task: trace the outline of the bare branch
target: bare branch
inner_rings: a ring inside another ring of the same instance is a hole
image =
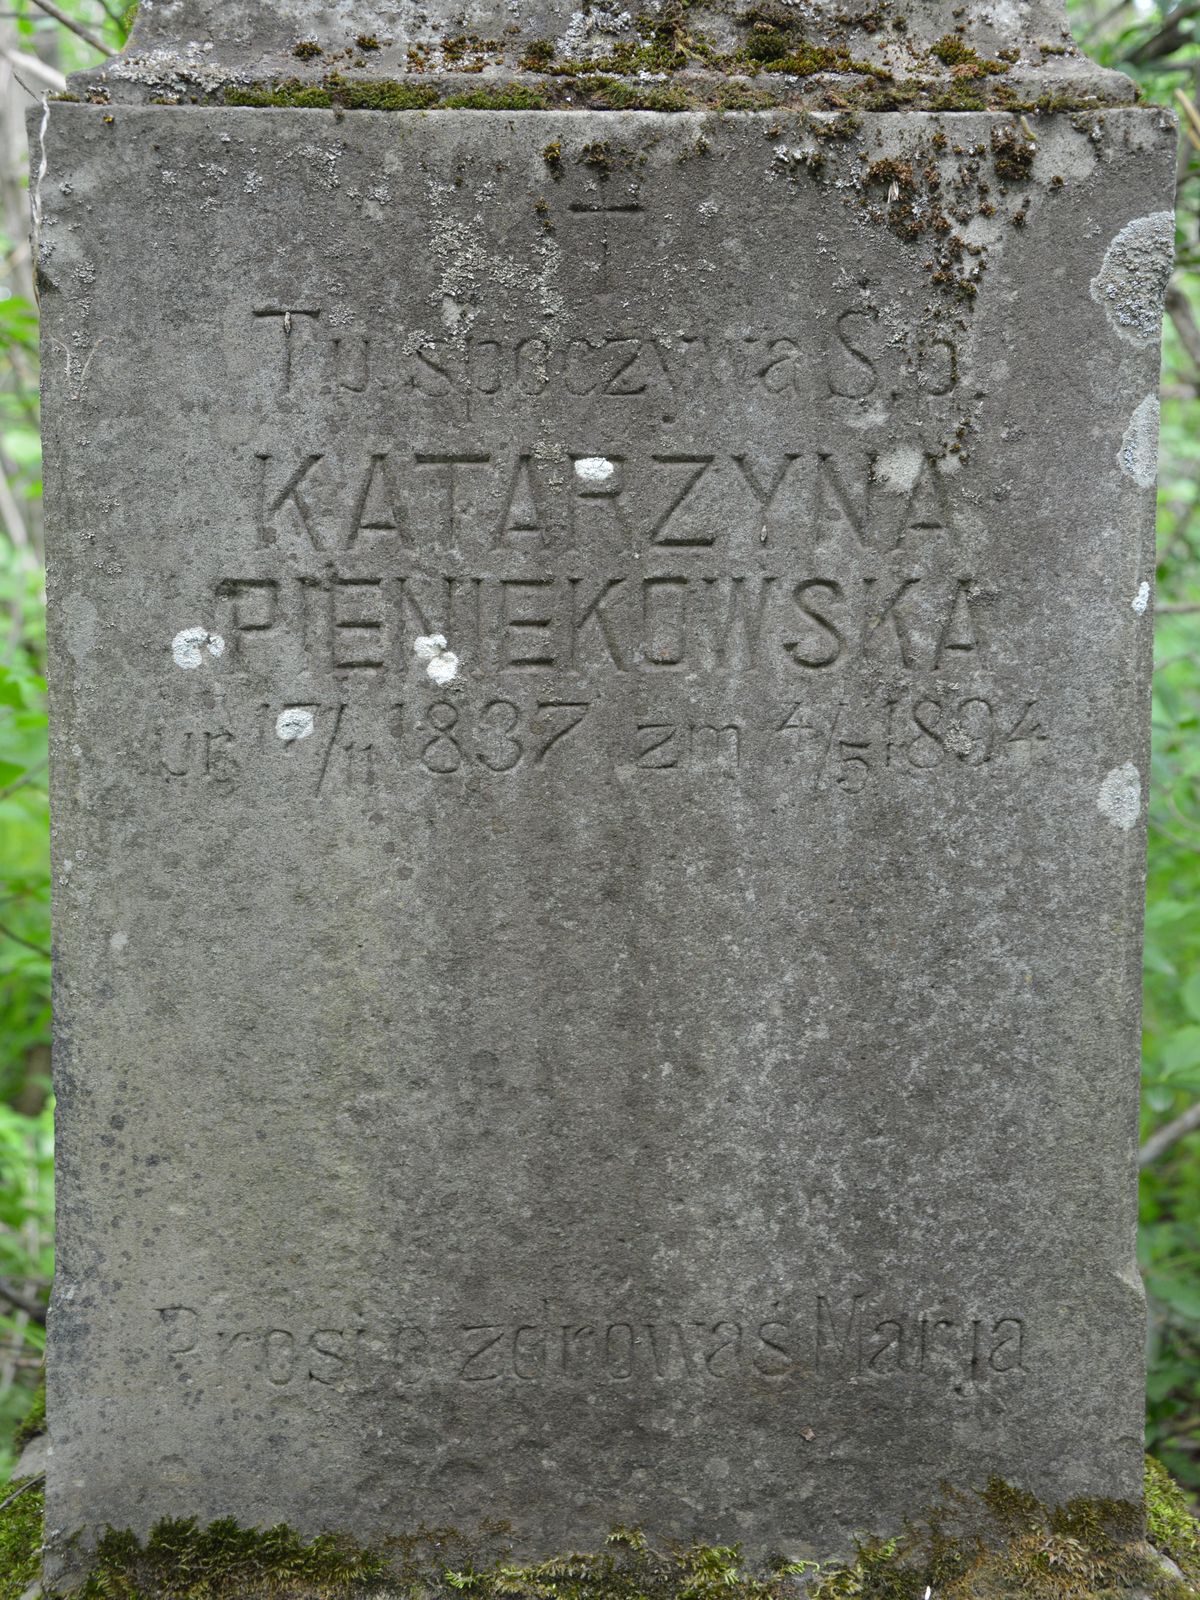
[[[42,1486],[45,1480],[45,1474],[43,1473],[28,1479],[2,1501],[0,1501],[0,1511],[4,1510],[18,1499],[24,1493]]]
[[[1155,607],[1156,615],[1172,614],[1181,615],[1200,613],[1200,603],[1175,603],[1171,604],[1161,604]]]
[[[1088,43],[1094,40],[1096,36],[1104,32],[1121,14],[1127,8],[1128,0],[1117,0],[1116,4],[1090,22],[1083,31],[1083,42]]]
[[[1139,1167],[1144,1169],[1150,1165],[1181,1139],[1200,1127],[1200,1101],[1197,1101],[1184,1112],[1148,1137],[1141,1147],[1139,1154]]]
[[[1164,21],[1162,26],[1153,32],[1129,54],[1128,60],[1136,64],[1143,64],[1162,59],[1190,41],[1189,32],[1181,25],[1193,18],[1200,10],[1199,0],[1189,0],[1189,3],[1177,7]]]
[[[0,47],[0,54],[13,70],[14,78],[18,68],[35,79],[40,79],[44,87],[56,92],[60,92],[66,89],[66,77],[56,68],[34,56],[4,47]],[[38,96],[38,91],[27,89],[30,97],[36,100]]]
[[[47,959],[51,959],[51,952],[45,948],[17,933],[7,926],[0,924],[0,936],[7,937],[24,946],[39,955]],[[8,1294],[7,1291],[0,1290],[0,1293]]]
[[[106,57],[113,57],[118,53],[112,49],[97,36],[58,7],[53,0],[32,0],[34,4],[42,11],[64,26]]]
[[[4,788],[0,790],[0,800],[5,799],[15,792],[26,786],[48,766],[48,759],[43,759],[30,766],[23,775]],[[0,905],[15,897],[10,896],[0,901]],[[1185,656],[1174,659],[1189,659]]]
[[[1189,299],[1177,281],[1172,281],[1167,290],[1165,303],[1167,312],[1183,347],[1200,377],[1200,331]]]
[[[12,475],[11,466],[0,451],[0,518],[15,549],[22,552],[28,551],[30,543],[27,527],[15,497],[10,487]]]
[[[30,1299],[0,1282],[0,1298],[17,1310],[24,1313],[33,1321],[44,1326],[46,1321],[46,1308],[36,1301]]]

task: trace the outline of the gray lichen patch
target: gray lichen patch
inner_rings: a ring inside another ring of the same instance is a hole
[[[1136,408],[1125,431],[1117,458],[1121,471],[1141,488],[1147,489],[1153,486],[1156,476],[1160,410],[1157,395],[1150,394]]]
[[[1140,347],[1150,347],[1159,340],[1163,298],[1174,260],[1174,220],[1171,211],[1159,211],[1126,223],[1107,248],[1101,268],[1091,284],[1092,298],[1102,305],[1114,332],[1125,341]]]
[[[1133,828],[1141,812],[1141,777],[1135,764],[1129,761],[1109,771],[1101,782],[1097,797],[1097,809],[1116,829],[1127,832]]]

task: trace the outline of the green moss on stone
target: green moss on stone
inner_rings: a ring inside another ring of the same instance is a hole
[[[538,39],[530,42],[526,47],[519,64],[523,70],[537,72],[547,70],[553,60],[555,47],[552,41],[545,39]]]
[[[1197,1592],[1171,1575],[1143,1536],[1141,1506],[1104,1499],[1077,1499],[1055,1508],[1046,1507],[1027,1492],[994,1478],[980,1496],[967,1496],[945,1489],[942,1503],[919,1524],[910,1525],[898,1539],[861,1544],[854,1562],[822,1572],[810,1590],[811,1600],[921,1600],[928,1588],[940,1600],[1140,1600],[1186,1600]],[[1200,1529],[1181,1504],[1180,1539],[1200,1537]],[[1147,1463],[1147,1495],[1155,1465]],[[978,1526],[980,1501],[986,1518],[981,1532]]]
[[[968,72],[974,76],[1006,73],[1010,69],[1010,63],[1003,60],[983,58],[957,34],[947,34],[930,47],[930,53],[947,66]]]
[[[724,111],[752,111],[772,109],[776,103],[774,97],[768,92],[737,82],[732,82],[718,88],[714,96],[714,108]]]
[[[685,91],[665,85],[631,83],[614,79],[604,86],[602,93],[605,103],[614,110],[645,110],[665,112],[678,112],[690,109],[690,101]]]
[[[226,105],[243,107],[325,109],[332,107],[333,98],[329,91],[321,86],[297,80],[283,80],[271,87],[256,84],[246,87],[228,86],[223,93]]]
[[[1154,1548],[1178,1564],[1190,1586],[1200,1592],[1200,1526],[1182,1490],[1158,1461],[1148,1457],[1146,1463],[1145,1488],[1147,1535]]]
[[[92,1572],[76,1593],[80,1600],[216,1600],[282,1600],[286,1596],[328,1600],[359,1595],[388,1576],[390,1566],[385,1556],[334,1535],[322,1535],[308,1542],[284,1525],[263,1530],[242,1528],[232,1519],[222,1519],[202,1528],[192,1519],[160,1522],[142,1544],[128,1531],[108,1530],[97,1546]]]
[[[780,58],[764,62],[763,69],[769,72],[787,73],[797,76],[809,76],[823,72],[860,75],[881,80],[889,80],[892,74],[868,62],[854,59],[844,48],[812,44],[803,40],[797,42],[788,54]]]
[[[993,167],[998,178],[1007,184],[1028,182],[1032,175],[1036,146],[1035,140],[1024,138],[1016,127],[1000,125],[993,128],[990,137]]]
[[[40,1575],[40,1554],[43,1532],[44,1501],[40,1490],[18,1483],[0,1488],[0,1600],[18,1600]]]
[[[1109,1500],[1079,1499],[1057,1508],[1044,1507],[1028,1492],[994,1479],[980,1496],[945,1490],[937,1507],[893,1539],[864,1539],[850,1561],[780,1563],[766,1573],[749,1571],[736,1547],[695,1545],[654,1549],[639,1530],[615,1529],[603,1549],[522,1565],[514,1561],[505,1524],[491,1524],[473,1538],[443,1527],[389,1540],[376,1550],[328,1534],[309,1541],[287,1528],[245,1529],[229,1518],[202,1528],[193,1520],[161,1522],[143,1543],[127,1532],[109,1531],[99,1543],[92,1572],[71,1600],[345,1600],[386,1595],[446,1600],[458,1593],[477,1600],[795,1600],[804,1584],[809,1600],[922,1600],[928,1588],[938,1600],[1195,1600],[1200,1573],[1200,1527],[1181,1492],[1156,1462],[1146,1462],[1146,1512],[1151,1540],[1185,1573],[1185,1582],[1172,1574],[1142,1537],[1142,1507]],[[31,1486],[0,1505],[0,1600],[16,1600],[37,1577],[43,1510],[41,1493]]]
[[[1001,111],[1034,115],[1089,112],[1104,108],[1094,96],[1044,96],[1035,101],[1020,99],[1008,84],[978,76],[892,81],[868,64],[822,53],[824,48],[799,45],[791,56],[767,65],[727,57],[728,78],[713,70],[667,81],[624,77],[597,70],[546,69],[538,83],[501,82],[465,92],[435,81],[352,79],[333,71],[316,81],[293,78],[226,87],[218,94],[225,105],[264,108],[405,111],[434,109],[551,110],[741,111],[823,109],[842,112],[921,111]],[[836,88],[808,86],[807,80],[830,70],[844,74]],[[746,80],[759,72],[767,76],[756,85]],[[803,88],[787,78],[806,80]],[[160,101],[175,105],[177,96]]]
[[[445,109],[525,111],[547,109],[549,104],[547,97],[539,87],[518,84],[482,87],[478,90],[450,94],[440,101],[440,106]]]
[[[295,80],[284,80],[272,85],[255,84],[248,87],[227,86],[224,95],[225,105],[236,106],[313,109],[379,110],[383,111],[427,109],[438,102],[438,91],[432,86],[395,80],[351,81],[338,74],[330,74],[318,84]]]

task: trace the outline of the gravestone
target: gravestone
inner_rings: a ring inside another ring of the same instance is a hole
[[[414,19],[406,5],[144,3],[129,50],[34,118],[33,201],[44,327],[56,898],[60,1255],[50,1330],[48,1532],[55,1572],[76,1570],[69,1536],[180,1515],[379,1534],[507,1517],[530,1552],[597,1543],[615,1522],[774,1552],[827,1554],[996,1473],[1046,1498],[1140,1495],[1143,1304],[1132,1250],[1159,307],[1172,253],[1173,122],[1077,55],[1055,6],[1028,7],[1019,34],[984,6],[885,8],[801,25],[787,7],[636,14],[497,7]]]

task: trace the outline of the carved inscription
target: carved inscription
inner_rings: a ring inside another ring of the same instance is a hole
[[[146,761],[160,779],[225,793],[251,774],[318,797],[414,782],[565,776],[601,761],[640,782],[739,781],[783,769],[796,795],[865,795],[884,784],[992,775],[1052,745],[1056,727],[1033,684],[996,673],[995,630],[1007,599],[979,571],[988,540],[959,445],[941,425],[970,376],[955,333],[925,326],[896,341],[865,283],[815,329],[640,331],[628,305],[598,307],[599,325],[564,335],[471,319],[423,341],[317,301],[254,304],[248,330],[259,360],[275,371],[282,412],[319,394],[329,421],[296,445],[276,432],[242,458],[239,538],[245,552],[195,605],[224,642],[221,670],[230,687],[206,710],[158,720],[147,732]],[[564,197],[564,216],[601,302],[618,252],[624,273],[644,245],[646,213],[634,187]],[[799,432],[700,439],[687,431],[689,402],[722,390],[758,406],[776,400]],[[454,666],[433,693],[413,652],[432,638]],[[871,407],[872,430],[845,426],[849,408]]]
[[[797,700],[764,695],[735,718],[682,714],[672,705],[648,714],[591,700],[486,691],[456,698],[421,694],[383,706],[318,701],[264,702],[238,714],[225,707],[221,726],[155,727],[150,737],[151,766],[160,779],[229,788],[270,775],[304,793],[380,788],[405,771],[434,780],[475,773],[504,779],[541,770],[552,776],[615,749],[617,768],[666,780],[694,775],[729,778],[774,770],[790,771],[797,799],[831,788],[854,797],[886,782],[929,781],[959,773],[983,778],[1009,764],[1026,765],[1050,739],[1035,698],[919,692],[864,702]]]
[[[631,1312],[550,1320],[540,1317],[434,1324],[415,1319],[351,1316],[263,1321],[250,1327],[197,1306],[167,1305],[158,1311],[158,1338],[164,1358],[183,1367],[212,1369],[232,1379],[250,1377],[270,1388],[390,1385],[400,1389],[436,1383],[480,1389],[503,1384],[701,1384],[727,1382],[820,1385],[903,1377],[953,1388],[1023,1378],[1027,1370],[1029,1337],[1024,1317],[1011,1313],[958,1315],[887,1305],[879,1296],[818,1294],[804,1312],[643,1315]]]
[[[317,672],[404,676],[415,637],[439,633],[473,669],[538,676],[564,671],[621,676],[775,668],[798,678],[859,661],[935,673],[984,659],[987,594],[969,573],[941,576],[838,567],[732,575],[683,569],[591,575],[542,571],[523,577],[330,567],[265,579],[234,574],[217,581],[205,605],[217,621],[233,665],[263,671],[297,648]]]
[[[606,409],[675,406],[694,393],[728,392],[731,400],[740,395],[882,402],[892,409],[909,397],[933,404],[962,390],[965,375],[957,337],[941,328],[914,330],[899,344],[881,321],[879,308],[868,300],[840,308],[821,328],[770,326],[723,336],[689,327],[663,332],[629,324],[556,337],[532,326],[524,329],[474,327],[468,332],[416,344],[372,315],[347,325],[342,312],[335,321],[316,304],[255,306],[249,327],[256,357],[272,364],[280,398],[330,384],[343,404],[353,405],[383,394],[408,396],[419,407],[455,400],[522,401],[544,398],[597,401]],[[627,257],[644,214],[637,203],[604,205],[576,202],[565,213],[588,255],[589,295],[601,304],[618,289],[613,256],[619,247]]]
[[[920,553],[935,535],[962,542],[951,493],[960,467],[954,455],[924,449],[919,440],[905,439],[885,449],[829,445],[769,452],[699,446],[651,449],[592,440],[549,448],[543,442],[491,450],[472,446],[414,451],[389,445],[356,455],[324,448],[295,453],[256,451],[252,462],[253,501],[247,520],[255,547],[307,554],[457,550],[465,537],[476,550],[612,553],[659,549],[757,556],[764,548],[810,555],[821,545],[844,538],[858,554],[883,555],[899,549]]]

